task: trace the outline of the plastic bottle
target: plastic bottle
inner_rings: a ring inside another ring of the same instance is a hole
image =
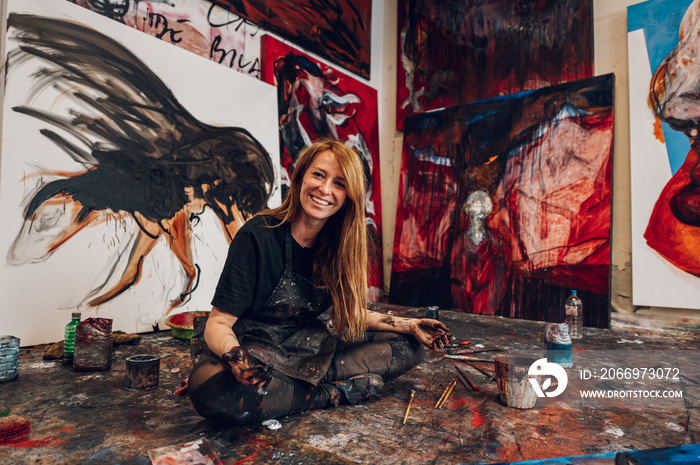
[[[569,334],[572,339],[578,339],[583,337],[583,305],[581,300],[578,296],[576,290],[572,290],[570,295],[565,302],[565,318],[569,325]]]
[[[72,365],[73,361],[74,353],[74,347],[76,328],[80,323],[81,313],[79,312],[72,313],[72,318],[70,322],[66,325],[64,333],[64,340],[63,363]]]

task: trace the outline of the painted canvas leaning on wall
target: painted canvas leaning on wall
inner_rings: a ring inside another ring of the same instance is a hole
[[[375,246],[369,260],[369,276],[368,281],[370,301],[381,301],[384,295],[382,256],[382,237],[380,167],[378,130],[377,93],[372,87],[342,73],[297,49],[266,34],[262,39],[262,80],[276,86],[279,118],[282,196],[286,194],[298,153],[315,139],[321,137],[329,137],[342,142],[355,150],[363,161],[367,183],[365,210],[368,229]]]
[[[545,2],[533,0],[486,0],[474,1],[398,0],[398,7],[397,120],[397,129],[402,129],[405,117],[413,114],[538,88],[593,76],[593,0],[562,0]]]
[[[563,302],[573,287],[578,290],[585,303],[584,325],[608,327],[609,313],[610,214],[613,118],[613,74],[406,117],[390,298],[391,302],[409,305],[437,305],[467,312],[552,321],[563,321]]]
[[[697,257],[700,246],[700,227],[698,201],[698,136],[697,97],[699,61],[697,57],[698,35],[700,28],[700,2],[691,0],[653,0],[628,7],[628,38],[630,81],[630,131],[632,202],[633,301],[634,305],[700,309],[700,262]]]
[[[3,309],[25,308],[21,314],[7,310],[10,330],[28,343],[58,339],[72,308],[97,309],[96,314],[115,319],[115,327],[130,331],[149,330],[170,311],[207,309],[231,238],[247,217],[268,206],[280,203],[275,94],[273,87],[150,37],[67,2],[10,1],[9,8],[8,73],[3,126],[2,178],[0,206],[8,233],[1,238],[6,263],[0,269],[3,281],[9,284],[5,297],[10,304]],[[251,105],[264,111],[250,113]]]

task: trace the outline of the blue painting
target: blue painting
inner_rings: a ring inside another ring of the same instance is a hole
[[[653,0],[628,7],[628,32],[643,29],[645,37],[651,70],[656,70],[669,53],[678,43],[679,27],[686,11],[693,0]],[[668,155],[672,171],[675,174],[682,164],[690,147],[688,139],[681,133],[672,129],[666,122],[662,123],[664,136],[668,149]]]

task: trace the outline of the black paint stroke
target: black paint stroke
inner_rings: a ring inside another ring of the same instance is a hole
[[[265,207],[275,187],[275,173],[269,153],[245,128],[212,126],[199,121],[186,110],[156,74],[126,48],[114,40],[92,29],[70,21],[11,13],[8,20],[9,33],[20,46],[8,54],[9,77],[15,67],[29,60],[40,60],[42,68],[32,75],[32,97],[52,88],[71,102],[67,116],[27,105],[13,107],[14,112],[28,115],[47,124],[41,132],[71,158],[85,167],[85,171],[58,175],[59,179],[43,183],[32,196],[24,213],[25,224],[8,254],[8,263],[19,264],[29,261],[20,257],[34,254],[30,261],[42,261],[80,229],[104,220],[104,213],[115,218],[132,217],[136,220],[138,237],[133,247],[126,270],[116,286],[89,302],[90,306],[102,305],[139,281],[143,257],[149,253],[158,238],[163,234],[188,275],[188,283],[169,309],[180,305],[192,290],[199,273],[192,256],[190,243],[192,212],[208,206],[216,213],[230,241],[240,223]],[[19,250],[31,242],[31,235],[41,234],[42,212],[57,204],[64,205],[64,215],[72,215],[67,225],[49,241],[34,242],[36,251]]]

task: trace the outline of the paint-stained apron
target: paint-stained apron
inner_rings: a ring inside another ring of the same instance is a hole
[[[294,272],[292,266],[292,245],[291,229],[287,228],[285,239],[285,270],[273,291],[263,306],[253,314],[241,316],[234,325],[233,330],[241,345],[245,347],[252,356],[276,370],[292,378],[299,379],[316,385],[327,372],[335,352],[336,340],[330,333],[318,316],[330,307],[332,300],[327,292],[314,286],[310,281]]]

